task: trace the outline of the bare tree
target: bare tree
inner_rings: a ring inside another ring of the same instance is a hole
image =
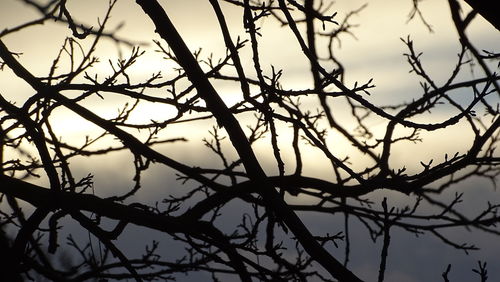
[[[351,225],[361,225],[380,252],[377,282],[385,278],[393,230],[419,235],[428,233],[453,248],[467,252],[477,249],[473,242],[458,242],[447,230],[470,230],[499,236],[498,203],[490,202],[477,214],[461,208],[463,193],[447,196],[468,179],[485,178],[495,185],[500,161],[496,149],[500,132],[498,111],[499,77],[493,71],[500,55],[493,50],[479,50],[466,32],[477,17],[475,9],[465,15],[457,0],[449,0],[449,8],[461,46],[455,67],[442,85],[430,76],[410,36],[401,40],[407,49],[405,57],[422,88],[408,100],[382,106],[369,99],[375,86],[372,79],[351,84],[345,78],[349,66],[343,64],[336,54],[342,35],[353,33],[351,19],[366,7],[336,13],[336,6],[324,1],[209,0],[212,10],[205,12],[217,21],[220,30],[209,30],[216,40],[223,41],[226,53],[219,57],[191,51],[166,12],[170,2],[139,0],[129,8],[151,23],[159,38],[153,42],[165,65],[173,66],[169,73],[148,69],[150,77],[139,80],[130,74],[146,54],[143,43],[135,41],[134,36],[124,37],[108,21],[121,15],[112,12],[118,0],[110,0],[106,15],[93,25],[82,23],[71,8],[71,1],[21,1],[39,15],[19,25],[6,27],[0,33],[0,68],[30,87],[32,94],[0,93],[1,227],[9,236],[2,234],[0,249],[1,275],[11,281],[43,278],[54,281],[112,280],[131,279],[139,281],[176,279],[181,274],[205,273],[215,281],[362,281],[359,274],[351,269]],[[67,26],[70,33],[42,76],[35,74],[29,61],[6,42],[37,25],[54,23]],[[286,45],[265,51],[260,45],[267,22],[278,22],[300,47],[302,59],[307,65],[309,86],[291,87],[281,81],[286,71],[265,61],[263,51],[279,55]],[[402,167],[393,161],[395,147],[424,143],[434,134],[459,125],[462,131],[466,150],[418,160],[420,168],[415,169],[411,159]],[[122,163],[112,165],[131,181],[128,187],[115,185],[112,195],[102,193],[92,176],[100,171],[83,171],[78,165],[83,159],[96,165],[117,155],[126,156],[134,168],[130,176]],[[184,136],[174,136],[183,128],[200,128],[207,137],[200,141],[215,155],[217,161],[174,159],[171,148],[190,150],[181,144],[197,135],[192,131]],[[127,233],[137,229],[144,234],[156,234],[161,241],[144,242],[145,252],[137,258],[127,252]],[[153,203],[141,200],[140,193],[148,193],[148,179],[159,173],[173,177]],[[57,129],[61,112],[74,117],[73,127],[90,124],[93,129],[80,129],[87,138],[70,138]],[[100,71],[98,55],[109,41],[117,46],[118,60],[109,60],[110,72]],[[329,219],[337,233],[311,226],[311,216]],[[99,103],[120,104],[115,115],[99,113]],[[424,26],[432,29],[415,0],[409,18],[419,16]],[[243,33],[232,32],[228,19],[236,10],[241,16],[238,27]],[[349,149],[339,153],[331,136],[348,141]],[[162,118],[142,109],[145,105],[154,105],[166,111]],[[319,177],[310,173],[317,166],[328,167],[329,176]],[[476,272],[484,282],[487,278],[486,263],[480,262]],[[374,132],[372,120],[383,125],[383,132]],[[450,265],[441,275],[445,282],[452,270]],[[390,201],[395,197],[405,199],[400,207]],[[221,93],[226,86],[232,90],[230,99]],[[313,152],[321,155],[312,164],[308,156]],[[474,70],[475,77],[460,75],[468,69]],[[162,251],[160,244],[177,251]],[[58,252],[63,259],[53,259]]]

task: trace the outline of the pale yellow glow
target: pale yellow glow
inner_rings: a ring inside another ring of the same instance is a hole
[[[449,15],[446,1],[424,1],[420,4],[426,20],[433,26],[434,33],[429,33],[418,18],[406,24],[408,14],[411,9],[411,1],[394,1],[371,1],[366,9],[352,19],[352,23],[361,25],[353,30],[357,40],[344,34],[342,44],[335,51],[346,68],[346,85],[351,86],[357,81],[362,83],[373,77],[376,87],[366,99],[377,105],[393,104],[411,100],[421,94],[418,78],[408,72],[409,68],[402,54],[407,51],[400,39],[409,35],[414,41],[417,49],[424,52],[423,63],[439,84],[443,84],[455,64],[456,56],[460,49],[456,42],[457,36]],[[263,71],[269,75],[272,66],[283,71],[282,88],[287,89],[305,89],[311,87],[312,81],[308,71],[310,67],[289,29],[281,28],[280,24],[265,19],[261,24],[263,36],[259,40]],[[128,72],[133,84],[141,82],[160,70],[165,80],[176,75],[175,64],[171,61],[164,60],[150,39],[159,39],[151,23],[133,1],[119,1],[109,25],[114,26],[126,19],[125,27],[117,34],[134,41],[147,41],[151,45],[142,47],[146,52]],[[164,1],[164,6],[192,51],[202,48],[202,57],[206,59],[212,51],[214,58],[224,57],[226,52],[217,22],[208,1]],[[70,35],[66,27],[54,24],[31,28],[22,36],[10,35],[3,39],[13,51],[25,53],[19,59],[37,75],[47,75],[50,65],[64,39]],[[439,158],[444,152],[459,151],[468,145],[460,142],[448,143],[448,138],[461,136],[464,126],[453,126],[440,133],[425,134],[423,143],[398,145],[390,160],[396,164],[413,163],[417,165],[421,159]],[[53,127],[67,142],[81,143],[84,136],[100,134],[101,130],[66,110],[53,116]],[[98,45],[100,62],[88,72],[92,75],[98,74],[101,81],[113,73],[108,61],[117,64],[119,50],[125,60],[130,54],[130,48],[124,47],[119,49],[111,42],[104,40]],[[152,120],[161,122],[174,116],[178,112],[174,107],[157,103],[141,102],[128,121],[133,124],[148,122]],[[338,158],[351,157],[352,167],[360,169],[371,163],[369,158],[358,153],[345,138],[334,132],[328,134],[328,146]],[[107,1],[68,1],[68,7],[82,20],[96,27],[98,18],[102,19],[106,10]],[[97,99],[84,103],[102,118],[114,118],[125,103],[132,104],[134,100],[103,92],[104,100]],[[178,136],[188,135],[192,137],[185,147],[202,147],[198,141],[207,135],[212,126],[187,126],[183,124],[169,127],[165,131],[167,136]],[[9,73],[2,72],[1,93],[13,101],[32,94],[32,90],[19,80],[6,78]],[[311,175],[331,175],[331,165],[317,165],[322,153],[318,150],[304,146],[305,171]],[[484,20],[478,19],[470,32],[479,39],[480,48],[488,48],[500,38]],[[216,83],[215,87],[228,106],[238,103],[243,97],[238,83]],[[247,35],[242,27],[241,10],[223,4],[232,33],[233,41],[239,36],[245,39]],[[335,109],[334,116],[350,131],[354,130],[354,124],[341,99],[329,99],[329,104]],[[293,165],[294,156],[291,147],[292,131],[288,128],[279,128],[279,142],[285,160]],[[272,148],[268,136],[254,146],[264,163],[269,163],[273,172]],[[363,5],[365,1],[338,1],[331,10],[338,11],[338,21],[348,12]],[[16,17],[7,9],[0,9],[4,26],[11,26],[33,16],[32,10]],[[375,116],[366,123],[371,126],[376,138],[382,138],[387,121]],[[248,47],[240,52],[249,77],[256,78],[250,51]],[[166,88],[156,92],[144,94],[170,98]],[[10,1],[0,3],[1,8],[21,9]],[[407,148],[419,148],[424,154],[415,155]],[[438,119],[443,121],[454,113],[442,113]],[[239,117],[243,126],[251,123],[243,117]],[[145,136],[141,132],[131,130],[138,136]],[[89,47],[89,42],[85,42],[84,49]],[[180,88],[188,84],[185,80]],[[287,171],[292,171],[293,167],[287,167]],[[226,72],[235,72],[225,68]]]

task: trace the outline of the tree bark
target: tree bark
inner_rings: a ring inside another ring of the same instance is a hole
[[[481,16],[491,24],[500,32],[500,15],[498,7],[498,1],[490,0],[464,0],[471,6],[473,10],[477,11]]]

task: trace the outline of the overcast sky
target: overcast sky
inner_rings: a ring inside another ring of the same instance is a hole
[[[367,7],[350,21],[360,25],[353,30],[356,38],[344,34],[342,44],[336,52],[346,68],[346,83],[351,85],[356,81],[364,82],[373,77],[376,87],[368,99],[378,105],[411,100],[422,92],[417,78],[411,73],[403,55],[407,50],[400,38],[412,37],[417,50],[423,52],[423,63],[439,84],[444,83],[455,65],[459,47],[456,31],[452,23],[447,0],[423,0],[420,5],[425,19],[432,25],[434,32],[430,33],[418,18],[406,23],[412,4],[411,0],[370,1],[340,0],[333,6],[340,20],[348,12],[368,3]],[[388,263],[387,282],[438,281],[448,263],[452,263],[451,282],[471,281],[475,276],[470,270],[477,266],[478,259],[488,262],[490,281],[500,281],[500,239],[484,234],[456,233],[456,239],[471,239],[484,250],[467,255],[427,236],[417,237],[396,231]],[[193,50],[203,47],[205,57],[212,52],[218,57],[226,53],[218,26],[208,1],[196,0],[170,0],[161,2],[188,45]],[[309,67],[290,31],[271,21],[262,23],[263,36],[260,42],[264,70],[269,72],[271,64],[284,70],[283,88],[306,88],[311,86],[311,79],[305,75]],[[69,32],[66,27],[58,24],[47,24],[33,27],[21,33],[9,35],[2,39],[11,51],[22,53],[20,60],[36,75],[47,75],[52,61]],[[125,20],[125,26],[118,34],[133,41],[150,43],[143,47],[147,53],[131,74],[137,82],[158,70],[169,72],[172,66],[164,62],[156,52],[151,39],[158,39],[150,22],[133,0],[119,0],[112,17],[110,28]],[[469,143],[463,143],[463,127],[457,125],[431,136],[423,143],[410,147],[395,147],[394,164],[418,167],[420,159],[442,158],[444,152],[453,153],[464,149]],[[99,157],[99,161],[83,159],[78,160],[80,174],[95,173],[97,194],[104,196],[123,186],[129,186],[133,168],[130,164],[117,170],[108,163],[121,163],[129,158],[119,153],[109,157]],[[380,244],[372,244],[364,228],[354,225],[352,231],[352,270],[368,281],[374,281],[378,271],[378,259]],[[168,155],[194,165],[207,165],[213,161],[201,144],[201,138],[208,136],[207,126],[178,128],[171,136],[178,137],[189,132],[190,142],[172,145]],[[68,7],[74,18],[93,26],[97,26],[97,18],[103,19],[108,0],[68,0]],[[0,31],[38,16],[35,11],[26,8],[14,0],[0,0]],[[148,192],[137,197],[153,200],[168,186],[175,192],[181,189],[171,173],[164,173],[161,168],[154,168],[143,184]],[[494,50],[500,46],[500,34],[490,25],[478,17],[469,31],[478,49]],[[469,181],[460,185],[456,191],[466,191],[471,209],[482,207],[486,202],[477,199],[498,199],[487,182]],[[60,112],[60,122],[54,125],[61,134],[75,139],[87,135],[95,128],[67,112]],[[0,72],[0,93],[14,101],[32,94],[31,88],[12,76],[8,71]],[[99,53],[101,61],[94,72],[111,73],[107,60],[117,60],[117,49],[113,43],[104,41]],[[240,10],[224,6],[234,39],[239,35],[245,38]],[[310,176],[324,176],[330,173],[328,168],[313,165],[319,152],[312,151],[304,158],[310,165],[305,170]],[[154,105],[147,105],[134,118],[137,122],[165,115],[165,109],[159,109]],[[118,110],[109,107],[114,102],[93,104],[93,110],[103,116],[113,116]],[[328,219],[304,217],[313,230],[332,225]],[[219,90],[229,105],[235,101],[235,89],[221,84]],[[255,148],[265,156],[270,155],[269,143],[261,142]],[[375,119],[370,125],[381,134],[385,124]],[[273,172],[273,161],[260,157],[266,167]],[[437,113],[437,120],[446,119],[446,113]],[[122,46],[120,50],[125,56],[131,51]],[[336,150],[340,153],[347,148],[337,144]],[[243,62],[251,67],[251,60],[248,56]],[[337,140],[338,144],[348,145],[346,140]],[[464,71],[463,77],[471,76],[468,71]],[[281,137],[285,140],[290,137],[284,133]],[[396,204],[400,199],[396,195],[393,200]],[[128,172],[125,178],[120,176]]]

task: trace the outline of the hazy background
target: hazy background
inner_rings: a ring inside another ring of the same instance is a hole
[[[355,37],[344,34],[336,54],[346,68],[346,83],[350,85],[373,78],[376,87],[368,99],[377,105],[396,104],[420,95],[419,79],[412,73],[403,55],[407,51],[400,39],[411,35],[417,50],[423,52],[422,61],[438,85],[445,82],[454,66],[460,49],[455,28],[452,23],[447,1],[430,0],[419,3],[425,18],[432,25],[434,32],[430,33],[418,18],[406,23],[413,3],[409,0],[373,1],[337,1],[333,7],[341,20],[347,12],[368,3],[367,7],[350,21],[360,26],[353,30]],[[451,262],[452,268],[449,277],[451,281],[474,281],[476,275],[470,270],[477,267],[477,260],[487,261],[490,281],[500,281],[500,241],[489,234],[450,231],[450,236],[454,239],[473,243],[482,249],[468,255],[442,243],[433,237],[423,236],[418,238],[394,228],[389,255],[386,281],[440,281],[441,274]],[[226,52],[210,3],[201,0],[177,1],[160,1],[192,51],[203,47],[202,56],[223,56]],[[309,67],[290,31],[269,20],[262,22],[262,36],[260,43],[263,70],[269,74],[271,64],[284,70],[282,84],[285,89],[310,87],[312,83],[308,73]],[[153,33],[155,28],[133,0],[118,0],[108,27],[112,28],[124,21],[125,25],[117,34],[133,41],[150,43],[140,48],[147,51],[130,73],[134,82],[141,81],[160,69],[165,76],[173,75],[172,64],[161,59],[152,41],[159,38]],[[56,23],[47,23],[1,38],[11,51],[22,53],[19,59],[34,75],[47,76],[51,64],[65,38],[72,35],[66,26]],[[116,153],[106,156],[76,159],[71,162],[80,177],[91,173],[95,175],[95,193],[100,196],[123,193],[132,187],[133,167],[131,156],[125,153]],[[424,142],[407,146],[396,146],[391,161],[396,167],[405,165],[409,170],[420,169],[420,160],[443,159],[445,153],[451,155],[466,148],[470,143],[462,125],[459,124],[425,137]],[[165,133],[172,137],[188,137],[189,141],[161,146],[159,150],[177,160],[184,160],[187,164],[207,167],[216,161],[200,140],[207,136],[213,121],[205,121],[190,125],[174,126]],[[378,274],[380,242],[372,243],[365,228],[354,222],[351,231],[351,269],[366,281],[375,281]],[[187,188],[175,181],[175,173],[162,166],[154,165],[143,177],[143,190],[133,200],[150,202],[183,192]],[[462,204],[464,210],[480,210],[486,206],[486,201],[500,200],[489,183],[483,180],[472,179],[459,185],[447,195],[452,195],[457,191],[464,191],[467,201]],[[68,112],[62,111],[55,114],[55,130],[66,140],[81,144],[84,136],[97,134],[97,128]],[[68,8],[76,20],[97,27],[97,18],[103,19],[108,0],[67,0]],[[36,12],[13,0],[0,0],[0,31],[38,17]],[[491,50],[500,46],[500,34],[479,16],[468,30],[477,48]],[[0,75],[0,94],[12,101],[21,102],[33,93],[29,86],[18,79],[6,68]],[[101,78],[112,73],[108,60],[116,61],[121,53],[125,58],[131,53],[129,48],[116,45],[108,40],[102,40],[98,52],[101,62],[89,72],[99,74]],[[140,255],[153,233],[146,235],[133,227],[127,227],[130,232],[119,242],[126,247],[129,256]],[[137,123],[151,119],[163,119],[173,113],[168,108],[149,103],[142,105],[131,120]],[[312,148],[304,157],[306,163],[304,171],[306,175],[332,178],[331,169],[317,161],[321,154]],[[313,231],[332,232],[342,230],[341,219],[303,215],[304,220]],[[88,101],[88,106],[102,117],[114,117],[123,101],[113,97],[107,97],[102,101]],[[331,134],[332,150],[341,156],[354,154],[353,167],[364,168],[366,160],[352,152],[347,141]],[[233,37],[245,35],[242,25],[241,10],[224,5]],[[266,158],[271,150],[268,141],[264,140],[254,146],[269,175],[276,173],[274,161]],[[241,94],[234,85],[217,84],[217,89],[229,105],[240,99]],[[337,118],[349,122],[347,114],[342,111],[343,104],[330,101]],[[369,122],[375,133],[382,134],[385,126],[384,120],[375,118]],[[389,203],[395,205],[411,201],[397,194],[383,194],[390,196]],[[444,120],[451,114],[445,110],[433,113],[434,120]],[[168,242],[161,242],[166,254],[177,252]],[[247,53],[242,63],[252,70],[251,57]],[[374,193],[367,195],[380,204],[383,195]],[[464,78],[480,74],[464,69],[461,74]],[[241,219],[227,216],[227,227]],[[279,136],[286,142],[291,136],[284,130]],[[333,255],[343,259],[343,245]],[[179,281],[196,281],[195,277],[180,277]],[[287,172],[293,171],[294,165],[286,166]],[[227,147],[229,156],[235,153]],[[89,39],[81,44],[88,47]],[[237,207],[236,202],[226,208]],[[46,179],[37,180],[43,184]]]

